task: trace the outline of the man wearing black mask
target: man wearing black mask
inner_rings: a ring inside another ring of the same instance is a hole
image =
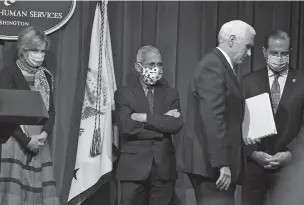
[[[266,68],[260,69],[246,75],[242,79],[242,86],[244,98],[249,98],[264,93],[269,93],[271,101],[277,130],[277,134],[272,136],[267,137],[261,140],[260,144],[248,145],[244,148],[247,156],[247,176],[243,186],[243,205],[265,205],[267,197],[271,202],[272,192],[282,175],[282,171],[291,160],[293,152],[290,148],[290,142],[304,134],[303,116],[304,98],[304,77],[302,73],[294,69],[289,65],[290,53],[290,37],[285,31],[276,30],[266,36],[263,49],[263,53],[267,64]],[[244,138],[245,144],[247,139]]]

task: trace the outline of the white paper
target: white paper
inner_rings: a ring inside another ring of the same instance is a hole
[[[243,138],[251,138],[249,139],[263,138],[272,135],[277,134],[277,131],[275,123],[271,104],[269,95],[268,93],[264,93],[259,95],[249,98],[245,100],[245,111],[244,120],[242,126]]]

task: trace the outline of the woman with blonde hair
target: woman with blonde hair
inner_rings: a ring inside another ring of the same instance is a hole
[[[28,90],[39,91],[49,114],[49,118],[42,126],[38,125],[20,125],[11,123],[9,124],[1,124],[0,138],[2,142],[1,160],[0,181],[0,205],[27,205],[31,204],[40,205],[59,205],[59,200],[57,196],[56,185],[53,175],[53,168],[49,145],[47,140],[52,131],[55,119],[55,111],[53,99],[53,79],[52,75],[42,64],[44,60],[45,52],[50,48],[50,42],[44,32],[38,31],[32,27],[26,27],[20,34],[18,38],[18,58],[15,63],[9,66],[5,66],[0,72],[0,89],[5,89]]]

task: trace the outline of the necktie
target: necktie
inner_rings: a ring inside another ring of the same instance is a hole
[[[274,74],[274,79],[271,89],[271,96],[272,100],[273,108],[274,113],[276,113],[276,111],[277,111],[280,100],[280,85],[278,81],[278,80],[280,76],[279,74]]]
[[[153,113],[154,103],[154,102],[153,87],[149,86],[147,87],[148,91],[147,94],[147,98],[151,113]]]

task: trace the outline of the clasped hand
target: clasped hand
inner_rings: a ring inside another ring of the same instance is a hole
[[[291,152],[289,151],[283,152],[279,152],[274,155],[270,155],[264,152],[260,151],[256,151],[252,153],[251,158],[257,162],[258,164],[266,169],[276,169],[280,166],[287,164],[291,159]]]
[[[131,115],[131,119],[137,121],[142,122],[146,122],[147,120],[147,114],[145,113],[134,113],[132,114]],[[174,110],[171,110],[164,114],[164,115],[171,116],[177,118],[180,116],[180,112],[177,111],[177,109],[172,109]]]
[[[36,135],[32,135],[31,138],[30,142],[28,143],[27,148],[34,152],[38,152],[40,148],[42,148],[44,146],[44,142],[47,138],[47,134],[45,132],[41,132],[43,133]]]
[[[291,159],[291,152],[289,151],[283,152],[279,152],[274,155],[270,155],[264,152],[258,151],[254,151],[251,156],[258,164],[266,169],[277,169],[279,166],[287,164]],[[217,181],[216,182],[216,186],[221,190],[225,189],[227,191],[231,183],[231,172],[229,167],[222,167],[220,170],[220,175]]]

